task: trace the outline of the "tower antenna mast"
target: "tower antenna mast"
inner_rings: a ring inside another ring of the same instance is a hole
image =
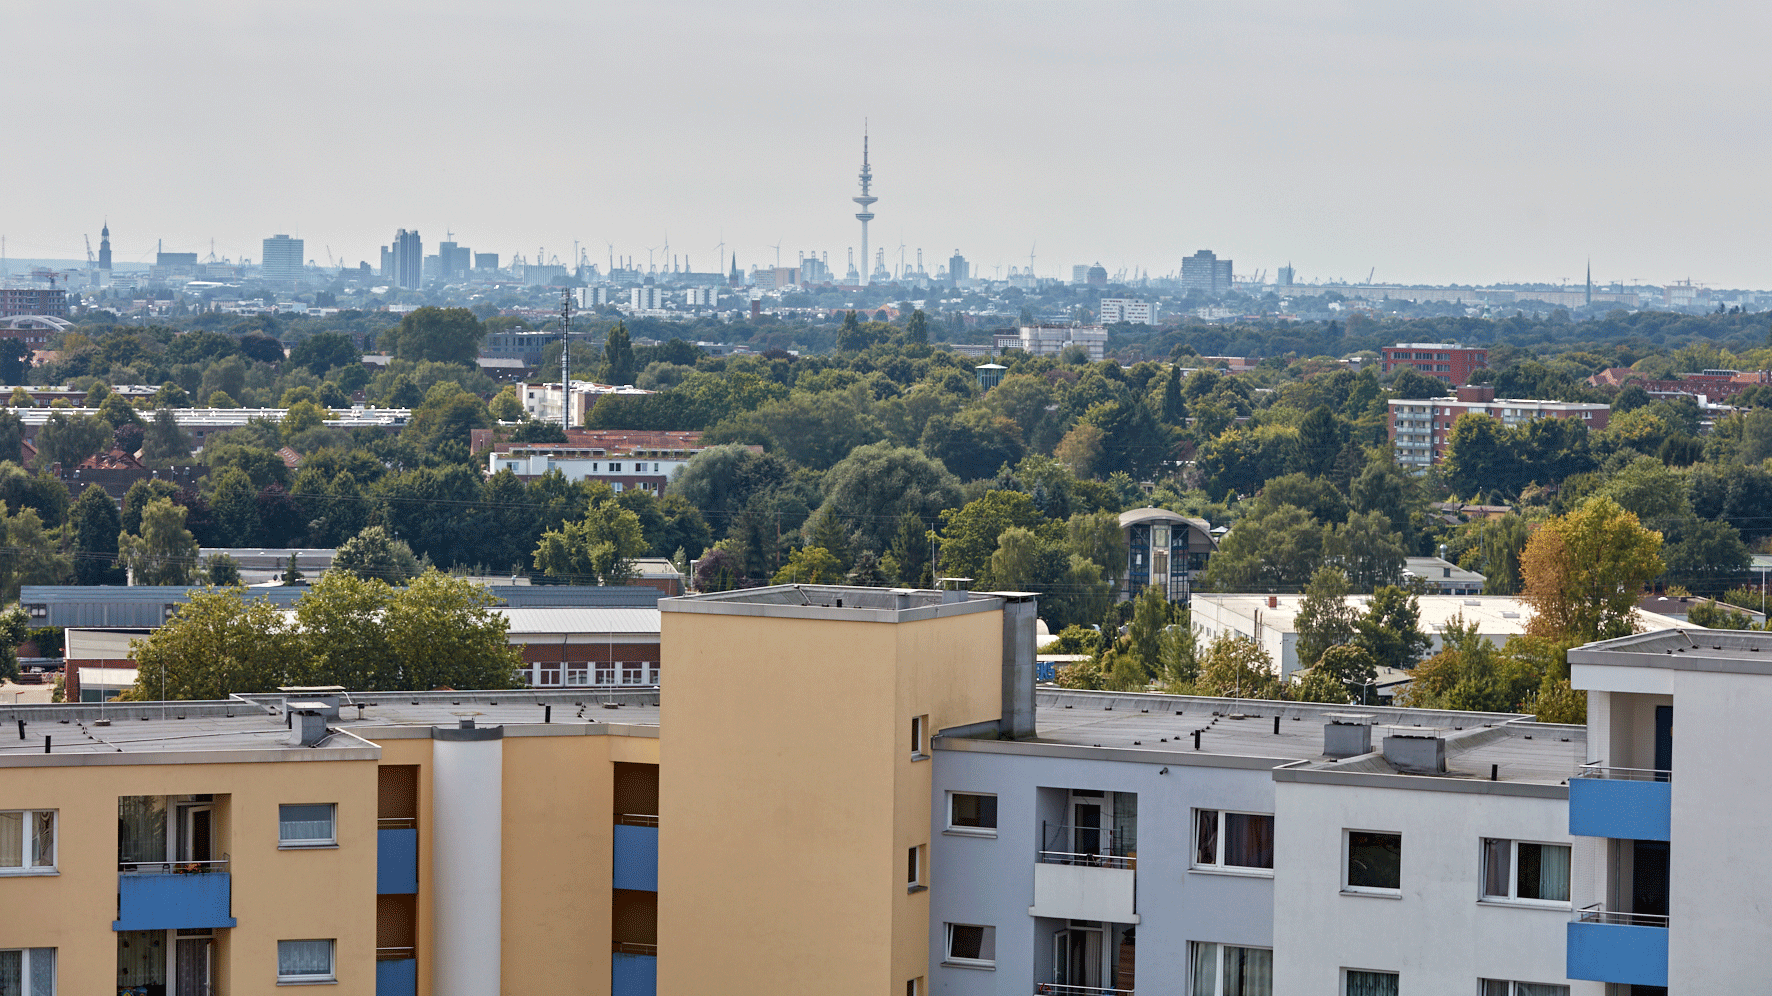
[[[878,199],[870,194],[872,174],[868,156],[868,139],[865,119],[864,122],[864,157],[860,175],[861,195],[851,199],[863,209],[854,216],[861,222],[861,266],[860,283],[865,286],[869,283],[868,223],[876,217],[870,208]]]
[[[562,356],[561,360],[562,380],[562,407],[561,426],[563,431],[570,429],[570,397],[569,356],[572,300],[570,287],[563,290],[560,314],[562,327]]]

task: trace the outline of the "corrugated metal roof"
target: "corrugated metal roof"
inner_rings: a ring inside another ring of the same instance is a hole
[[[540,607],[518,608],[500,607],[493,610],[508,618],[510,635],[579,633],[600,634],[629,634],[657,636],[660,631],[660,611],[655,608],[609,607]]]

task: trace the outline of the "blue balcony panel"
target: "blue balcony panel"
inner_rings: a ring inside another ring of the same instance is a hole
[[[377,877],[377,894],[416,894],[418,890],[418,831],[414,829],[379,829],[378,834]]]
[[[656,892],[658,888],[658,827],[616,824],[614,828],[613,867],[613,888],[620,889]]]
[[[113,923],[113,931],[211,928],[230,928],[237,925],[231,914],[231,875],[227,872],[218,872],[179,874],[172,873],[120,874],[118,880],[120,918]]]
[[[656,996],[657,986],[657,959],[655,955],[627,953],[617,951],[612,955],[612,996]]]
[[[1567,924],[1567,978],[1629,985],[1663,987],[1668,986],[1668,929],[1659,927],[1577,921]]]
[[[412,958],[381,960],[376,961],[376,996],[416,996],[417,990],[416,960]]]
[[[1671,836],[1671,782],[1581,777],[1569,781],[1569,825],[1571,835],[1634,840],[1670,841]]]

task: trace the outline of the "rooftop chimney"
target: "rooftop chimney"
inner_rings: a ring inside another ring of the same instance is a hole
[[[290,726],[297,731],[296,744],[303,747],[312,747],[318,745],[328,734],[325,702],[290,702],[287,709],[292,720]]]
[[[1329,720],[1324,727],[1324,756],[1338,759],[1371,753],[1371,729],[1375,716],[1371,714],[1347,713],[1325,713],[1324,717]]]
[[[1403,773],[1418,774],[1441,774],[1447,771],[1445,755],[1445,740],[1439,731],[1423,729],[1419,731],[1394,733],[1385,737],[1383,741],[1384,758]]]
[[[1035,735],[1035,709],[1037,600],[1032,596],[1011,599],[1006,598],[1003,607],[1002,699],[999,732],[1018,739]]]
[[[1456,398],[1462,402],[1491,402],[1495,400],[1495,387],[1490,384],[1473,384],[1456,387]]]

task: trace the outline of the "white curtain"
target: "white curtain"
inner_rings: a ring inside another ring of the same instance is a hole
[[[10,951],[0,951],[0,996],[22,996],[22,952],[15,950]]]
[[[1273,976],[1272,954],[1271,950],[1227,946],[1224,950],[1224,981],[1223,996],[1272,996]]]
[[[16,868],[23,867],[23,836],[24,814],[19,812],[0,813],[0,868]]]
[[[1540,863],[1539,898],[1565,902],[1569,900],[1570,870],[1570,848],[1565,846],[1541,845],[1542,851]],[[1539,996],[1535,993],[1529,996]]]
[[[311,805],[284,805],[280,807],[280,841],[322,841],[334,839],[333,805],[329,804]]]
[[[55,962],[56,948],[37,948],[29,951],[30,996],[55,996]]]
[[[54,866],[55,846],[54,834],[55,826],[55,812],[37,812],[32,814],[32,852],[31,863],[33,867],[50,867]]]
[[[1217,996],[1215,990],[1218,944],[1194,942],[1193,946],[1192,987],[1192,996]]]
[[[1515,983],[1515,996],[1569,996],[1570,989],[1565,985],[1525,983]]]
[[[296,940],[278,942],[278,974],[282,977],[307,976],[331,976],[333,972],[333,940]]]

